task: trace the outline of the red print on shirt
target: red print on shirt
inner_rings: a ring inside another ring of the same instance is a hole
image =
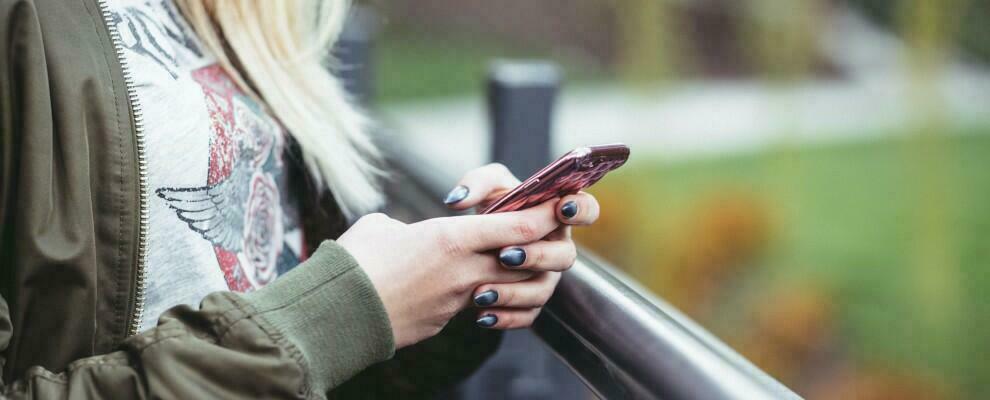
[[[282,165],[281,155],[284,146],[281,127],[258,108],[256,104],[243,94],[218,64],[192,71],[192,78],[202,86],[210,119],[211,133],[209,167],[205,186],[190,188],[160,188],[155,191],[191,229],[213,244],[219,264],[230,290],[242,292],[266,285],[278,275],[278,271],[293,267],[300,259],[286,247],[284,236],[285,231],[281,196],[276,176],[280,173]]]

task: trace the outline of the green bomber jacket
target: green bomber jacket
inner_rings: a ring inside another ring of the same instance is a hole
[[[498,333],[474,330],[468,315],[454,320],[438,336],[395,353],[388,317],[370,281],[355,260],[333,241],[347,226],[329,194],[316,192],[301,166],[291,173],[297,186],[313,196],[302,196],[303,224],[313,252],[306,261],[269,286],[249,294],[215,293],[204,299],[199,308],[178,306],[162,315],[156,328],[136,333],[143,276],[142,256],[147,222],[140,121],[136,121],[127,76],[114,48],[119,38],[107,24],[104,0],[0,0],[0,300],[0,398],[321,398],[325,396],[345,398],[425,397],[465,376],[496,348]]]

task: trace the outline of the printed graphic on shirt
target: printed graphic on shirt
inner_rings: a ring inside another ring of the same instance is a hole
[[[262,287],[300,263],[305,251],[296,202],[289,189],[283,158],[285,134],[283,127],[235,84],[200,41],[172,0],[109,0],[110,22],[121,35],[123,60],[127,62],[144,121],[151,200],[148,227],[149,246],[146,266],[149,278],[145,300],[146,315],[141,329],[153,326],[160,313],[177,304],[195,305],[206,295],[217,290],[248,291]]]
[[[282,226],[295,220],[284,218],[277,178],[283,168],[281,156],[284,149],[284,141],[277,123],[260,112],[249,99],[240,91],[219,66],[215,64],[192,72],[193,79],[202,85],[212,124],[210,158],[205,185],[200,187],[158,188],[156,194],[167,202],[179,219],[188,224],[191,229],[213,244],[220,267],[231,290],[244,291],[269,284],[279,273],[299,263],[299,258],[283,240],[283,233],[288,230],[297,230],[297,226]]]

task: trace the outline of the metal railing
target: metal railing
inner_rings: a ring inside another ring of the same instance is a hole
[[[563,277],[555,293],[532,329],[573,371],[595,394],[604,399],[772,399],[799,398],[796,394],[766,374],[674,308],[653,296],[613,267],[582,250],[578,261]],[[449,211],[437,200],[448,190],[455,177],[445,176],[436,169],[429,168],[431,162],[404,151],[399,139],[384,141],[395,172],[389,194],[397,209],[407,218],[417,219],[448,215]]]
[[[596,396],[605,399],[787,399],[799,397],[668,304],[654,296],[616,269],[581,249],[578,261],[563,276],[555,293],[531,329]],[[493,127],[492,158],[506,164],[519,175],[527,175],[549,160],[551,114],[560,79],[551,65],[500,63],[491,73],[488,84],[488,98]],[[393,216],[407,221],[449,215],[450,211],[439,201],[457,178],[429,159],[409,152],[399,135],[390,135],[381,141],[394,173],[387,188]],[[344,68],[347,86],[357,98],[367,102],[371,97],[371,82],[353,82],[370,79],[370,34],[362,33],[352,26],[345,37],[337,55]]]

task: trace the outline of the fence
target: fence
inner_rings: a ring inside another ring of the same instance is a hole
[[[794,398],[798,396],[746,360],[702,328],[666,303],[656,298],[612,267],[584,251],[579,251],[579,260],[563,277],[556,292],[531,330],[544,346],[551,351],[598,397],[606,399],[739,399]],[[561,82],[553,66],[541,63],[500,62],[493,67],[487,86],[493,127],[492,156],[523,177],[549,160],[550,139],[549,135],[554,96]],[[393,211],[415,219],[446,215],[449,211],[438,201],[456,178],[433,166],[423,155],[410,154],[394,134],[381,141],[391,163],[394,175],[388,190]],[[338,63],[347,69],[346,79],[369,79],[371,35],[350,33],[337,50]],[[548,397],[546,392],[485,393],[465,388],[458,393],[471,398],[485,397],[502,398]],[[369,99],[372,83],[348,81],[358,99]],[[532,342],[506,341],[505,347]],[[556,391],[549,396],[562,397]]]

